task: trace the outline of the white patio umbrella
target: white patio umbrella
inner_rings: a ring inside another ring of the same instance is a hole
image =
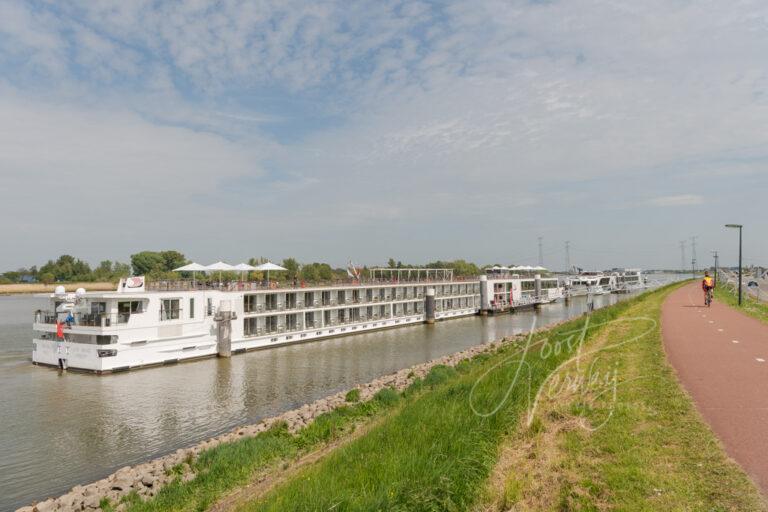
[[[269,271],[283,271],[288,270],[285,268],[270,262],[268,262],[257,266],[255,270],[262,271],[266,271],[267,275],[267,284],[269,284]]]
[[[231,265],[221,261],[209,265],[205,267],[207,272],[218,271],[219,273],[219,280],[221,283],[221,271],[236,271],[235,267]]]
[[[246,272],[253,271],[257,270],[258,269],[254,266],[244,263],[240,263],[240,264],[234,266],[234,270],[235,269],[241,272],[241,281],[243,276],[242,274]]]
[[[203,272],[207,271],[207,267],[194,262],[172,270],[175,272],[193,272],[193,286],[196,286],[196,272]]]

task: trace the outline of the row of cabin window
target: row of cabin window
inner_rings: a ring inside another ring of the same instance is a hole
[[[275,333],[281,328],[294,331],[300,327],[307,328],[315,328],[349,322],[354,323],[363,319],[370,320],[390,317],[390,305],[385,305],[354,308],[342,308],[334,310],[326,310],[322,312],[304,312],[304,325],[299,325],[299,313],[291,314],[244,318],[244,336],[258,335],[260,328],[263,333]],[[394,317],[407,316],[413,314],[422,314],[424,310],[423,301],[394,305],[393,312]],[[466,297],[462,298],[438,300],[436,304],[439,310],[445,310],[465,308],[474,305],[474,300]],[[318,320],[322,319],[322,323]]]
[[[181,307],[181,299],[162,299],[160,315],[161,320],[177,320],[181,318],[183,311]],[[194,319],[196,314],[195,307],[195,298],[189,298],[188,319]],[[212,316],[214,312],[213,309],[213,302],[211,298],[207,299],[206,312],[206,316]]]
[[[333,311],[329,310],[322,312],[304,312],[304,324],[299,326],[299,314],[278,315],[262,317],[250,317],[244,319],[244,335],[248,336],[258,334],[260,323],[264,333],[273,333],[282,328],[289,330],[294,330],[300,327],[307,328],[315,328],[352,322],[360,322],[363,318],[371,320],[378,318],[389,318],[389,306],[376,306],[377,312],[373,312],[374,307],[368,307],[364,318],[360,308],[346,308]],[[412,314],[421,314],[423,310],[423,304],[419,303],[412,308],[395,311],[395,316],[404,316]]]
[[[423,293],[424,287],[413,287],[412,292],[409,288],[392,288],[391,293],[387,295],[388,288],[365,289],[366,302],[372,302],[376,296],[381,300],[385,300],[393,298],[415,298],[419,293]],[[316,294],[320,294],[318,304],[323,306],[332,305],[332,291],[323,291],[319,292],[304,292],[304,305],[314,305]],[[279,308],[278,296],[283,294],[264,294],[264,310],[273,310]],[[244,296],[244,312],[252,312],[257,309],[258,294],[249,294]],[[284,307],[288,309],[297,307],[297,293],[285,293],[284,298],[285,302]],[[454,293],[466,292],[468,287],[470,292],[478,292],[475,285],[452,285],[458,288]],[[336,303],[346,303],[348,290],[337,290],[336,295]],[[361,299],[361,290],[351,290],[350,301],[358,303]],[[405,290],[405,294],[397,292]]]
[[[558,281],[553,279],[554,280],[541,280],[541,289],[553,289],[559,287]],[[535,290],[535,281],[526,280],[521,282],[521,291],[531,291]],[[496,293],[504,291],[509,292],[511,289],[512,283],[495,283],[495,291]]]

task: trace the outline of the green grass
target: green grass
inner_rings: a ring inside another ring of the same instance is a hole
[[[764,302],[759,302],[746,291],[746,286],[742,291],[742,306],[738,306],[738,292],[729,286],[718,286],[715,290],[714,295],[715,299],[740,310],[746,314],[764,322],[768,324],[768,303]]]
[[[518,424],[518,419],[528,404],[528,385],[515,385],[506,399],[505,395],[513,380],[518,367],[514,362],[522,357],[520,347],[507,346],[492,355],[482,355],[456,369],[436,366],[425,379],[417,382],[402,399],[402,406],[365,435],[334,451],[320,463],[302,471],[291,480],[273,490],[261,501],[248,504],[245,510],[465,510],[476,500],[483,482],[496,461],[497,448],[502,436]],[[534,389],[559,363],[574,355],[576,344],[555,344],[554,340],[566,340],[568,332],[577,331],[586,323],[582,317],[534,337],[534,342],[549,338],[549,357],[543,358],[534,349],[526,353],[523,382],[529,378]],[[631,300],[594,313],[590,321],[593,326],[612,319],[628,308]],[[480,412],[489,412],[498,406],[497,413],[486,416],[476,414],[470,406],[470,395],[475,385],[472,404]],[[592,338],[598,329],[587,328],[587,337]]]
[[[537,416],[528,430],[519,429],[529,405],[528,381],[535,391],[560,363],[574,356],[578,331],[586,325],[586,346],[625,337],[639,326],[619,328],[608,322],[634,314],[659,319],[659,306],[670,287],[594,312],[590,319],[578,318],[532,337],[533,348],[524,353],[525,342],[518,342],[451,367],[437,366],[402,393],[390,388],[380,390],[370,402],[355,403],[322,416],[298,434],[290,435],[282,424],[258,436],[208,450],[192,463],[198,477],[188,483],[172,482],[149,502],[129,501],[130,511],[205,510],[230,490],[249,483],[258,473],[279,469],[280,465],[332,440],[346,436],[359,424],[376,417],[380,420],[363,435],[333,450],[317,463],[300,470],[261,499],[244,505],[245,510],[468,510],[487,498],[488,475],[498,462],[501,446],[512,439],[535,439],[546,434],[552,418],[578,414],[595,423],[605,415],[609,403],[564,402],[554,415]],[[554,496],[546,508],[561,510],[763,510],[759,495],[740,469],[728,461],[711,432],[703,423],[666,364],[658,328],[637,342],[601,354],[601,366],[615,367],[623,382],[610,420],[592,435],[576,429],[567,430],[558,438]],[[525,502],[530,492],[530,479],[512,469],[504,486],[506,505]],[[524,356],[520,382],[507,393]],[[471,404],[479,412],[498,410],[487,416],[474,413]]]
[[[611,393],[596,398],[594,393],[554,400],[543,413],[546,419],[542,432],[553,431],[558,421],[575,416],[584,417],[595,430],[576,428],[562,430],[548,446],[556,488],[553,508],[561,510],[698,510],[705,511],[736,510],[740,511],[765,510],[765,505],[757,490],[740,468],[725,455],[717,439],[701,418],[689,398],[680,388],[664,353],[659,322],[661,304],[667,292],[650,294],[625,312],[624,318],[650,318],[657,322],[656,328],[634,341],[600,352],[592,371],[601,374],[615,369],[618,384],[616,398]],[[612,325],[603,334],[605,347],[642,335],[648,326],[639,321]],[[512,502],[519,500],[525,505],[533,485],[524,475],[512,472],[506,485],[515,491]],[[529,456],[541,457],[535,448]],[[516,510],[529,510],[524,505]]]
[[[389,399],[375,399],[368,402],[345,406],[319,416],[315,421],[295,435],[289,433],[284,423],[279,423],[257,436],[221,445],[203,452],[190,464],[197,475],[195,479],[188,482],[177,480],[160,490],[157,496],[145,502],[135,499],[129,501],[128,510],[132,512],[167,511],[203,511],[231,490],[248,483],[258,471],[277,467],[281,464],[325,443],[338,439],[351,432],[359,422],[366,421],[383,412],[394,403]]]

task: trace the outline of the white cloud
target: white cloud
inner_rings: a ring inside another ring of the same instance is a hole
[[[734,3],[607,2],[596,0],[538,3],[502,0],[426,3],[372,0],[360,2],[247,1],[225,0],[218,2],[84,2],[58,5],[61,17],[23,3],[5,2],[0,20],[1,63],[26,57],[58,79],[44,85],[24,66],[5,77],[20,90],[31,80],[35,85],[23,101],[0,89],[1,170],[15,188],[28,192],[35,181],[50,184],[107,216],[115,189],[153,200],[130,214],[146,233],[164,213],[167,230],[201,250],[215,251],[197,233],[239,241],[258,233],[258,244],[276,244],[298,255],[302,245],[338,252],[351,229],[367,251],[400,241],[417,255],[454,250],[445,233],[460,226],[469,245],[481,246],[484,224],[500,229],[541,230],[572,236],[559,222],[583,225],[600,218],[601,207],[643,203],[658,206],[700,204],[700,195],[668,195],[676,176],[714,188],[733,178],[759,180],[765,173],[765,127],[768,122],[768,78],[763,63],[768,46],[768,3],[753,1]],[[440,246],[410,235],[416,228],[440,238]],[[280,144],[268,132],[301,133]],[[542,220],[549,211],[567,208],[562,220]],[[504,261],[502,243],[495,253],[479,257]],[[652,239],[656,233],[637,228],[632,236]],[[623,226],[611,228],[617,244],[625,234]]]
[[[137,246],[161,247],[186,240],[204,241],[205,234],[227,224],[230,219],[218,215],[217,196],[222,188],[245,177],[257,178],[263,173],[258,163],[261,150],[255,140],[253,145],[234,143],[214,134],[177,127],[155,125],[128,111],[63,107],[14,97],[0,98],[0,195],[0,217],[14,220],[3,225],[6,238],[16,242],[4,244],[4,257],[11,261],[25,259],[38,262],[61,252],[125,259]]]
[[[652,198],[647,203],[654,206],[666,207],[677,206],[682,206],[699,205],[704,203],[704,197],[699,195],[686,194],[682,195],[675,195]]]

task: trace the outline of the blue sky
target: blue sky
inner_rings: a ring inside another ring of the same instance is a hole
[[[137,250],[174,248],[201,262],[294,256],[303,261],[382,263],[389,257],[417,263],[439,258],[526,264],[537,263],[536,237],[544,236],[545,265],[563,267],[565,240],[571,241],[571,261],[587,268],[621,266],[678,267],[681,241],[697,234],[699,260],[709,261],[710,250],[719,249],[726,264],[735,261],[735,237],[722,224],[744,222],[746,260],[767,263],[765,196],[768,189],[768,104],[765,56],[768,52],[768,5],[762,2],[572,0],[545,2],[482,0],[473,2],[377,1],[64,2],[3,0],[0,4],[0,212],[4,222],[0,270],[41,263],[65,251],[94,262],[105,258],[125,260]]]

